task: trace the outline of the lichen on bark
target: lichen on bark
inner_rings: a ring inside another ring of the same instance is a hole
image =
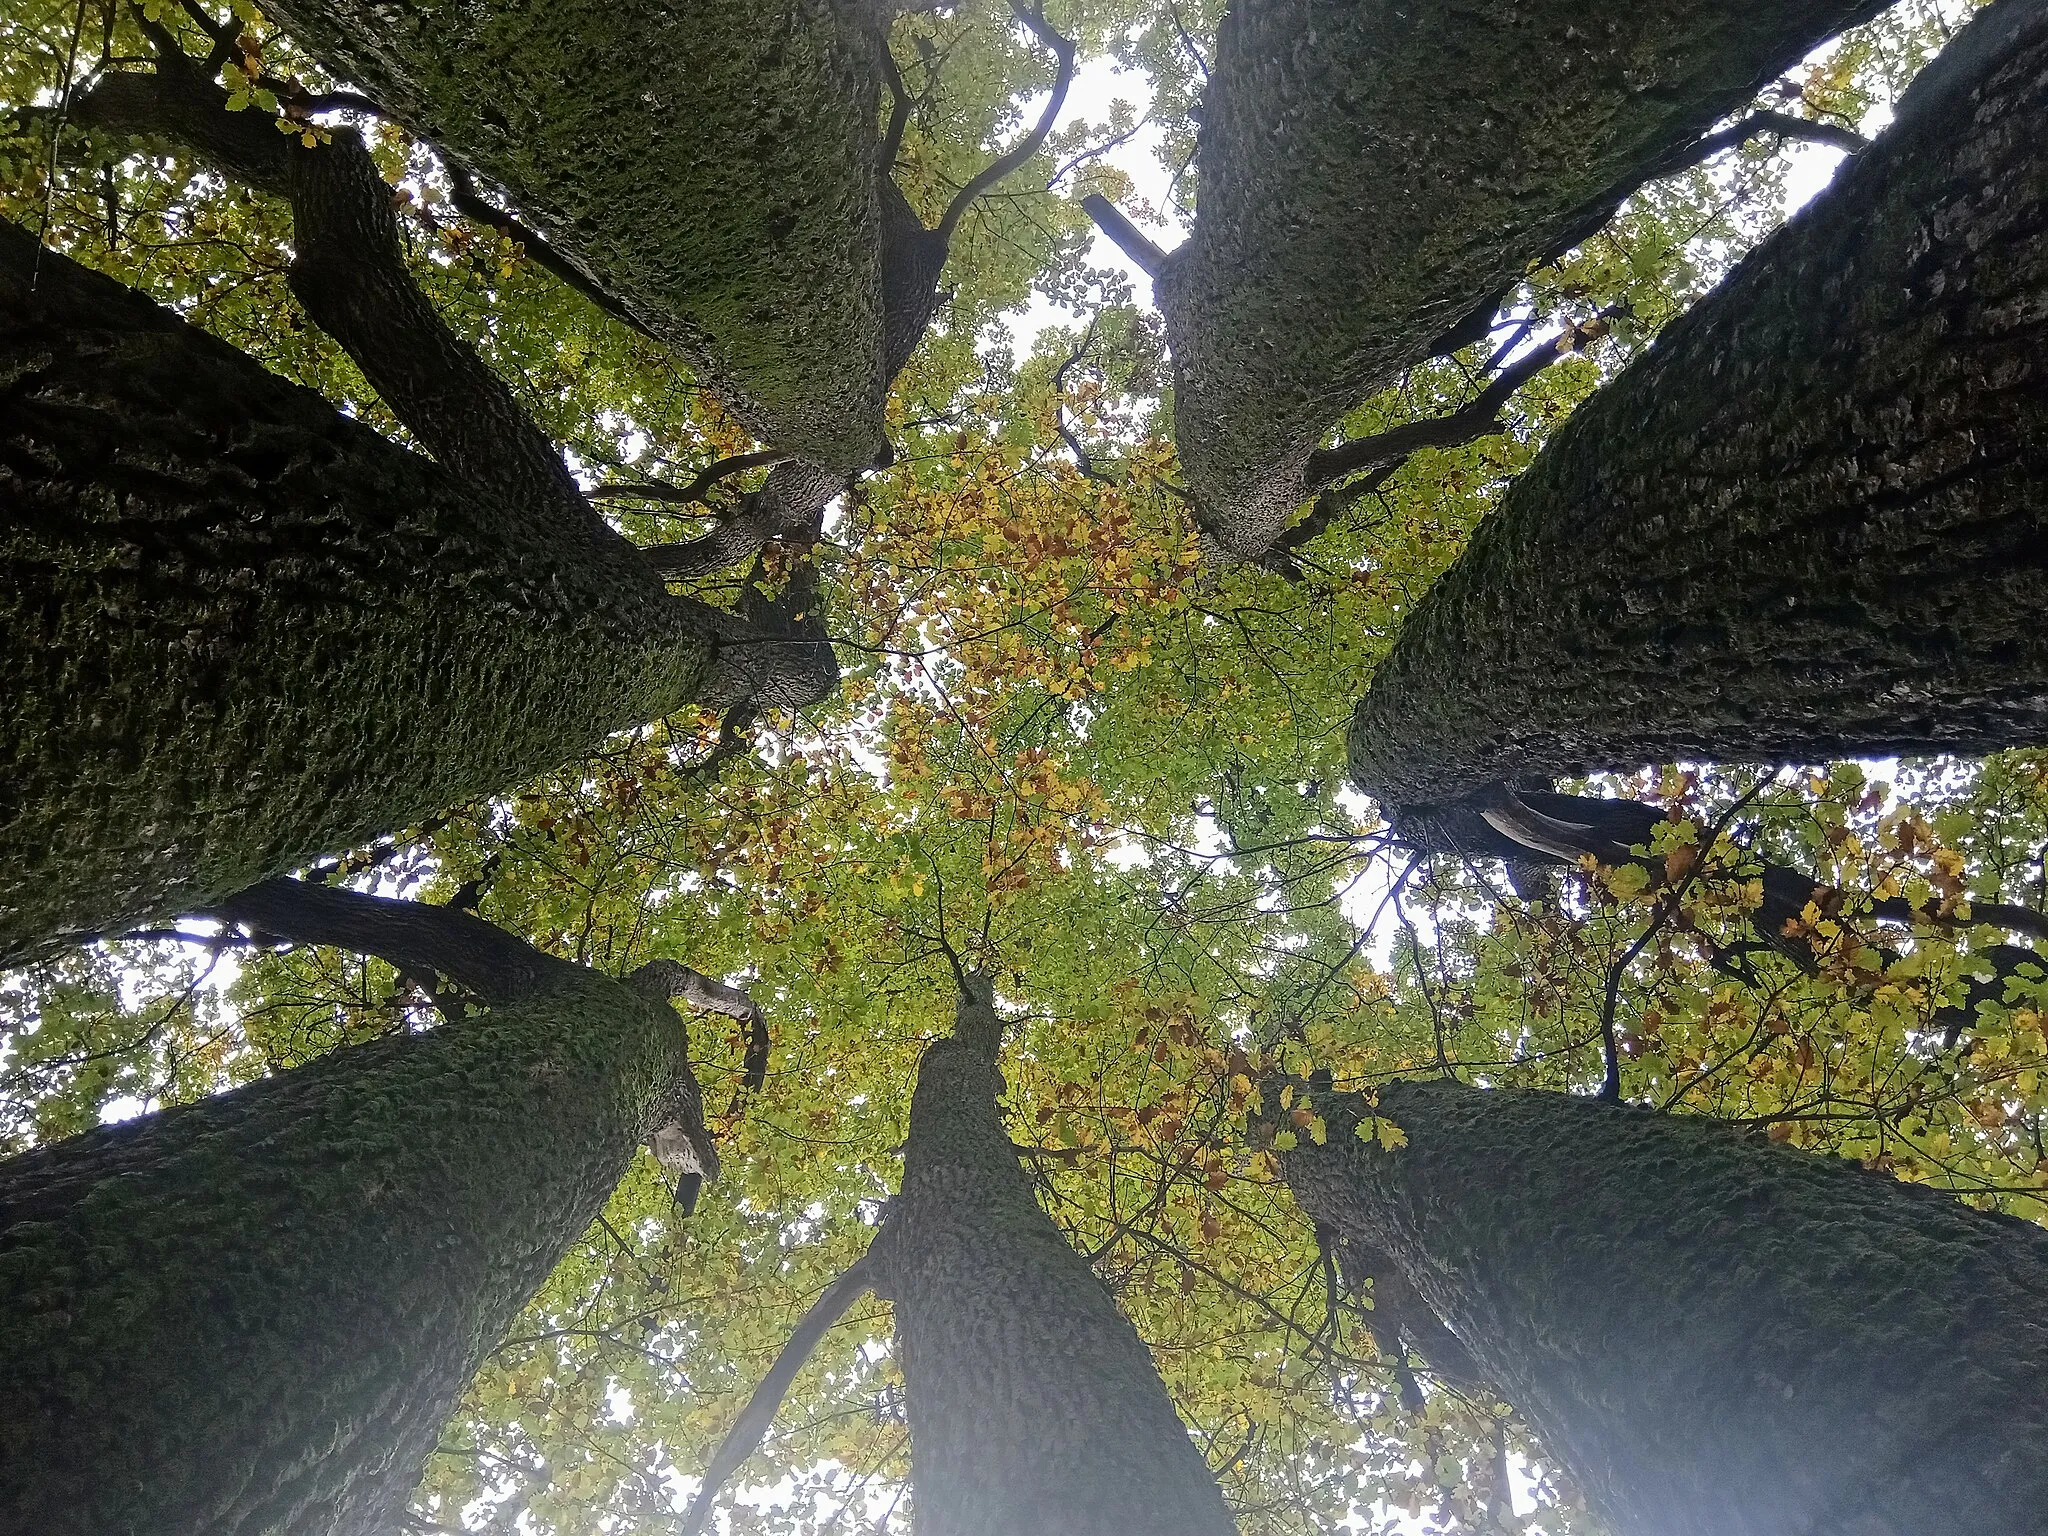
[[[1559,431],[1408,620],[1352,720],[1349,751],[1356,782],[1390,807],[1453,801],[1489,782],[1692,759],[1801,762],[1931,751],[1986,752],[2048,738],[2048,374],[2048,4],[2001,0],[1976,18],[1907,92],[1892,128]]]
[[[2048,1329],[2038,1300],[2048,1283],[2048,1231],[1843,1162],[1778,1147],[1718,1122],[1549,1093],[1476,1089],[1443,1081],[1386,1086],[1371,1109],[1352,1095],[1321,1094],[1328,1143],[1301,1142],[1281,1156],[1281,1174],[1306,1212],[1333,1232],[1384,1254],[1531,1426],[1614,1530],[1645,1536],[1994,1536],[2036,1527],[2048,1496]],[[1389,1151],[1352,1133],[1367,1114],[1398,1125],[1407,1143]]]
[[[504,191],[555,250],[686,357],[760,440],[842,470],[867,467],[882,449],[883,368],[877,146],[879,87],[872,32],[884,12],[863,0],[692,0],[679,6],[616,0],[524,0],[480,6],[445,0],[282,0],[268,8],[323,65],[361,88],[454,161]]]
[[[1205,531],[1226,554],[1253,559],[1270,546],[1304,497],[1306,458],[1336,421],[1475,312],[1490,310],[1532,262],[1586,238],[1612,207],[1613,194],[1734,109],[1827,36],[1881,8],[1881,0],[1665,0],[1595,9],[1567,0],[1250,0],[1226,12],[1202,109],[1199,209],[1188,242],[1167,257],[1155,284],[1175,362],[1175,422],[1178,447]]]
[[[986,978],[966,979],[953,1035],[929,1047],[920,1063],[900,1191],[870,1252],[874,1289],[893,1302],[911,1435],[915,1521],[921,1536],[1003,1536],[1026,1531],[1076,1536],[1225,1536],[1236,1531],[1216,1484],[1159,1379],[1149,1351],[1091,1269],[1037,1204],[998,1109],[1005,1086],[996,1062],[1003,1027]]]
[[[0,635],[0,774],[9,786],[0,815],[0,965],[155,915],[191,910],[306,858],[403,827],[445,806],[519,781],[697,698],[710,676],[721,617],[669,596],[631,547],[590,518],[586,530],[490,500],[121,286],[45,250],[36,283],[34,238],[0,226]]]
[[[684,1029],[665,1002],[596,973],[553,961],[543,990],[454,1025],[344,1050],[226,1094],[97,1131],[0,1163],[0,1513],[0,1529],[65,1536],[147,1531],[157,1536],[368,1536],[394,1527],[462,1387],[565,1250],[589,1228],[684,1067]]]

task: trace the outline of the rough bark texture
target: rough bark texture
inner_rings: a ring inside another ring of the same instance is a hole
[[[1358,784],[1388,805],[1444,804],[1492,781],[1685,759],[1797,762],[1926,751],[1980,752],[2048,739],[2048,10],[2041,0],[1999,0],[1968,27],[1907,93],[1893,128],[1560,431],[1409,619],[1352,722],[1351,761]]]
[[[518,781],[700,696],[745,690],[711,676],[715,638],[744,625],[669,597],[630,546],[610,535],[580,539],[470,489],[140,297],[47,251],[32,290],[33,239],[0,225],[0,528],[6,577],[0,601],[0,782],[0,963],[148,917],[197,907],[313,855],[406,825],[444,806]],[[761,672],[776,647],[738,646],[738,660]]]
[[[1407,1146],[1385,1153],[1352,1135],[1361,1106],[1349,1096],[1326,1098],[1327,1147],[1304,1142],[1282,1157],[1283,1178],[1314,1219],[1387,1255],[1573,1475],[1613,1530],[1632,1536],[1998,1536],[2038,1529],[2048,1498],[2048,1231],[1844,1163],[1775,1147],[1713,1122],[1556,1095],[1433,1083],[1383,1088],[1377,1111],[1406,1132]]]
[[[670,1008],[644,991],[556,962],[545,990],[457,1025],[343,1051],[228,1094],[101,1130],[0,1163],[0,1530],[49,1536],[258,1536],[259,1532],[365,1536],[391,1529],[461,1388],[566,1248],[591,1224],[684,1067],[684,1032]]]
[[[1199,210],[1189,242],[1166,258],[1155,285],[1175,359],[1177,444],[1206,530],[1227,554],[1253,559],[1273,543],[1302,499],[1306,457],[1341,416],[1473,316],[1483,322],[1529,263],[1585,239],[1629,187],[1833,32],[1880,9],[1884,0],[1650,0],[1620,8],[1552,0],[1250,0],[1225,14],[1203,111]]]
[[[844,470],[866,467],[880,451],[884,392],[876,124],[880,96],[870,31],[881,12],[860,0],[692,0],[682,5],[533,0],[478,6],[447,0],[285,0],[269,8],[307,49],[471,172],[503,188],[554,249],[688,359],[760,440]]]
[[[894,1303],[911,1432],[916,1527],[921,1536],[1010,1536],[1027,1531],[1079,1536],[1221,1536],[1236,1530],[1213,1479],[1164,1390],[1146,1347],[1091,1270],[1037,1205],[997,1106],[1005,1085],[995,1063],[1002,1030],[986,981],[974,977],[964,993],[954,1034],[925,1052],[914,1094],[903,1184],[871,1253],[876,1290]]]

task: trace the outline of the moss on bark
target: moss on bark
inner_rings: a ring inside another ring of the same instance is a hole
[[[1283,1153],[1282,1175],[1305,1210],[1337,1233],[1386,1254],[1572,1475],[1613,1529],[1645,1536],[1994,1536],[2035,1529],[2048,1502],[2048,1334],[2039,1299],[2048,1287],[2048,1231],[1842,1162],[1779,1148],[1718,1123],[1555,1094],[1404,1082],[1380,1091],[1378,1113],[1401,1127],[1408,1144],[1389,1153],[1352,1135],[1363,1108],[1351,1095],[1324,1098],[1329,1142]]]
[[[1072,1536],[1225,1536],[1235,1530],[1214,1479],[1169,1400],[1147,1348],[1090,1269],[1037,1204],[997,1107],[1005,1085],[995,1063],[1002,1029],[985,982],[974,978],[963,998],[954,1035],[926,1050],[914,1092],[903,1184],[871,1253],[876,1291],[893,1301],[908,1402],[917,1529],[928,1536],[1009,1536],[1022,1531]]]
[[[707,676],[714,636],[706,614],[669,597],[633,550],[592,521],[587,537],[472,494],[453,478],[138,296],[47,251],[32,291],[33,239],[0,226],[0,698],[0,780],[0,964],[153,916],[193,909],[305,859],[411,823],[452,803],[517,782],[692,700]]]
[[[1908,92],[1893,128],[1562,428],[1408,620],[1351,724],[1352,771],[1363,789],[1395,807],[1453,800],[1488,782],[1701,757],[1721,761],[1812,761],[1903,752],[1988,751],[2048,738],[2048,333],[2048,4],[2001,0],[1971,24]]]
[[[880,11],[861,0],[693,0],[681,5],[583,0],[523,0],[479,6],[450,0],[285,0],[268,7],[307,49],[469,170],[504,189],[551,246],[685,356],[761,440],[843,470],[867,467],[882,448],[883,367],[877,148],[878,84],[870,32]]]
[[[0,1163],[0,1529],[49,1535],[256,1536],[261,1532],[356,1536],[391,1529],[463,1385],[561,1255],[592,1223],[683,1062],[683,1027],[668,1007],[598,974],[559,965],[546,991],[457,1025],[342,1051],[228,1094],[104,1129]]]
[[[1588,236],[1625,188],[1831,34],[1881,8],[1881,0],[1664,0],[1595,9],[1570,0],[1249,0],[1226,13],[1203,106],[1199,211],[1189,240],[1168,258],[1156,286],[1175,359],[1177,444],[1205,526],[1224,551],[1248,559],[1267,549],[1303,498],[1306,456],[1346,411],[1434,349],[1433,343],[1478,308],[1489,311],[1531,262]]]

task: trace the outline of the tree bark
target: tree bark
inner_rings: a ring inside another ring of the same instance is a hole
[[[1715,1122],[1552,1094],[1409,1082],[1381,1089],[1376,1113],[1401,1127],[1407,1145],[1386,1152],[1352,1134],[1365,1108],[1351,1095],[1318,1096],[1329,1127],[1325,1147],[1303,1140],[1280,1159],[1284,1180],[1316,1221],[1387,1256],[1466,1348],[1481,1373],[1521,1411],[1613,1529],[1634,1536],[1996,1536],[2037,1528],[2048,1496],[2048,1336],[2039,1300],[2048,1286],[2048,1232],[2025,1221],[1973,1211],[1945,1196],[1840,1162],[1759,1143]]]
[[[45,250],[13,226],[0,226],[0,518],[6,576],[0,604],[0,693],[8,711],[0,737],[0,965],[154,916],[191,910],[261,878],[550,768],[617,731],[719,693],[735,658],[759,672],[777,650],[734,643],[746,623],[667,595],[633,548],[589,519],[589,534],[486,497],[128,290]]]
[[[427,0],[401,7],[364,0],[286,0],[269,8],[305,48],[468,171],[502,188],[557,252],[686,358],[761,441],[844,471],[869,466],[882,448],[883,365],[877,148],[879,89],[871,32],[879,14],[861,0],[796,0],[785,8],[746,0],[695,0],[680,6],[528,0],[482,6]]]
[[[997,1107],[1005,1086],[996,1064],[1002,1028],[985,978],[965,981],[954,1033],[925,1052],[913,1098],[903,1184],[871,1251],[875,1290],[892,1300],[908,1399],[916,1528],[924,1536],[1001,1536],[1030,1531],[1076,1536],[1221,1536],[1236,1531],[1216,1484],[1163,1388],[1147,1348],[1090,1269],[1038,1206]]]
[[[1892,129],[1561,429],[1409,619],[1351,723],[1351,764],[1358,784],[1388,806],[1444,805],[1496,781],[1681,760],[1800,762],[1915,752],[1983,752],[2048,738],[2048,356],[2048,4],[2000,0],[1971,24],[1907,92]]]
[[[49,1536],[147,1532],[154,1536],[366,1536],[393,1528],[461,1388],[562,1254],[593,1222],[641,1138],[670,1116],[678,1093],[695,1097],[682,1026],[655,986],[635,986],[541,955],[466,915],[274,881],[224,910],[275,930],[382,945],[393,922],[402,959],[456,969],[493,999],[487,1012],[427,1032],[340,1050],[294,1072],[23,1154],[0,1165],[0,1528]],[[501,967],[508,946],[527,958]]]
[[[1826,37],[1880,9],[1884,0],[1664,0],[1594,11],[1568,0],[1370,0],[1250,0],[1225,14],[1203,110],[1199,210],[1189,241],[1165,258],[1155,285],[1175,360],[1177,444],[1205,531],[1226,554],[1250,560],[1269,549],[1309,490],[1303,476],[1309,454],[1344,413],[1431,353],[1480,338],[1501,298],[1534,261],[1570,248],[1600,227],[1623,195]]]

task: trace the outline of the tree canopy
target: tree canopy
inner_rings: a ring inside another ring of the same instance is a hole
[[[693,1017],[690,1050],[722,1171],[686,1221],[669,1171],[644,1154],[477,1372],[435,1445],[406,1517],[413,1531],[667,1532],[799,1319],[867,1251],[903,1181],[920,1059],[952,1030],[965,972],[986,976],[1006,1020],[1004,1114],[1038,1202],[1136,1329],[1242,1532],[1599,1532],[1584,1491],[1496,1385],[1460,1369],[1430,1312],[1303,1214],[1280,1171],[1286,1154],[1339,1136],[1398,1150],[1407,1132],[1372,1096],[1407,1078],[1614,1098],[1927,1187],[1976,1210],[2048,1222],[2048,750],[1884,760],[1674,763],[1519,788],[1534,812],[1601,838],[1552,846],[1432,839],[1347,785],[1347,727],[1404,621],[1559,427],[1777,228],[1969,18],[1969,0],[1900,0],[1696,125],[1708,136],[1534,262],[1442,356],[1403,354],[1315,445],[1369,443],[1255,559],[1219,559],[1177,455],[1167,325],[1081,205],[1105,197],[1165,243],[1201,215],[1198,98],[1219,62],[1220,3],[1052,0],[1034,12],[963,0],[894,14],[815,5],[817,26],[879,28],[886,59],[854,105],[924,230],[1041,117],[1070,43],[1076,85],[1030,158],[957,212],[929,322],[882,408],[887,463],[835,441],[829,501],[714,568],[667,571],[669,592],[740,621],[781,599],[832,642],[838,686],[798,707],[677,702],[541,776],[466,800],[302,867],[305,878],[472,912],[550,956],[618,976],[670,959],[743,990],[766,1024],[766,1071],[749,1017]],[[316,7],[16,0],[0,20],[0,215],[212,334],[396,444],[448,459],[293,290],[294,208],[170,131],[70,110],[98,84],[179,51],[223,86],[227,110],[317,157],[357,132],[394,208],[404,273],[545,436],[607,526],[635,546],[682,546],[747,518],[768,479],[831,435],[769,441],[771,409],[826,409],[782,354],[835,348],[884,302],[886,252],[857,253],[856,300],[734,362],[706,322],[653,318],[648,294],[674,254],[609,247],[654,218],[715,217],[687,199],[594,226],[567,206],[521,205],[520,114],[464,81],[460,107],[504,153],[444,144],[425,93],[323,66]],[[12,970],[0,983],[0,1151],[16,1153],[302,1067],[349,1045],[438,1031],[477,1001],[415,969],[201,915],[173,914]],[[917,1498],[890,1303],[867,1295],[830,1328],[717,1507],[720,1529],[780,1536],[906,1528]],[[734,123],[732,101],[637,101],[646,56],[628,31],[561,81],[537,67],[521,90],[567,89],[613,128],[622,199]],[[1427,107],[1477,136],[1487,108],[1441,74]],[[882,366],[864,355],[831,415],[838,431]],[[689,290],[675,311],[745,309],[733,292]],[[1355,1128],[1322,1112],[1331,1088],[1365,1095]],[[733,196],[729,164],[670,195]],[[434,720],[394,722],[430,759]],[[436,46],[470,46],[423,11]]]

